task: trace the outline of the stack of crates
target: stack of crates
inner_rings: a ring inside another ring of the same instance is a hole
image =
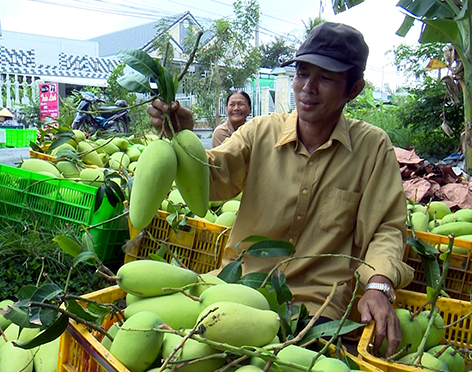
[[[37,129],[10,129],[6,128],[8,129],[4,129],[6,133],[6,138],[5,147],[29,147],[31,142],[36,142],[37,138]]]
[[[472,289],[472,241],[464,240],[459,237],[454,239],[454,246],[462,248],[465,254],[453,253],[452,254],[446,278],[445,277],[444,289],[450,297],[461,300],[470,301]],[[412,281],[405,289],[420,293],[426,293],[426,282],[424,268],[420,257],[409,244],[405,248],[404,261],[414,269],[414,277]],[[422,241],[430,244],[439,251],[441,245],[447,245],[450,239],[446,236],[416,231],[415,236]],[[439,264],[442,271],[442,262],[438,255]],[[413,236],[412,230],[408,230],[408,235]]]

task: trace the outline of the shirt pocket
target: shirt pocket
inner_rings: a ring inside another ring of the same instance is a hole
[[[326,189],[322,198],[319,226],[321,229],[332,234],[352,232],[356,224],[356,219],[358,212],[358,208],[362,193],[347,191],[331,187]]]

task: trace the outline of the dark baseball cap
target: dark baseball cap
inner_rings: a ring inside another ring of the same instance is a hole
[[[346,71],[355,66],[364,71],[366,67],[367,58],[369,53],[369,48],[365,42],[362,34],[356,29],[345,24],[329,22],[325,22],[313,28],[306,40],[302,43],[296,53],[296,57],[283,63],[282,67],[286,66],[295,62],[306,62],[320,67],[330,71],[339,72]]]

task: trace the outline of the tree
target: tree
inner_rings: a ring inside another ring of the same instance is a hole
[[[262,55],[261,67],[272,68],[278,67],[284,61],[293,58],[296,51],[296,46],[292,43],[288,43],[284,37],[279,37],[274,40],[260,46],[260,51]]]
[[[186,91],[195,94],[199,105],[193,109],[197,117],[203,117],[213,126],[220,124],[220,98],[228,93],[233,88],[240,88],[244,86],[245,82],[257,72],[260,66],[261,56],[259,50],[254,46],[255,29],[259,21],[259,9],[258,2],[254,0],[249,1],[243,7],[242,0],[234,2],[234,16],[217,20],[212,23],[207,31],[213,37],[198,49],[195,58],[200,73],[186,75],[182,81],[182,85]],[[189,45],[193,45],[190,39]]]
[[[470,32],[472,15],[470,0],[400,0],[397,5],[405,11],[405,19],[396,34],[403,36],[407,34],[416,20],[422,22],[422,27],[419,42],[424,44],[435,42],[445,42],[451,45],[444,58],[450,73],[448,78],[443,80],[446,82],[448,91],[454,96],[460,91],[462,95],[464,108],[464,129],[461,144],[462,151],[465,156],[466,170],[468,174],[472,174],[472,97],[471,93],[472,83],[472,57],[471,53],[472,37]],[[332,0],[333,8],[336,14],[363,2],[365,0]]]
[[[320,24],[325,23],[326,21],[326,20],[320,17],[317,17],[313,19],[310,17],[309,16],[308,21],[306,24],[304,21],[302,21],[304,25],[305,29],[305,38],[308,37],[312,29]]]

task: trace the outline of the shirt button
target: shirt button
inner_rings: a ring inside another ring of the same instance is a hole
[[[302,218],[302,216],[298,215],[297,218],[297,220],[301,220]]]
[[[291,237],[288,241],[290,242],[288,243],[293,243],[294,241],[293,237],[292,239]]]
[[[307,189],[303,189],[302,192],[303,194],[307,194],[308,193]]]
[[[313,161],[311,161],[307,164],[310,166],[313,166],[314,162],[313,164]]]

